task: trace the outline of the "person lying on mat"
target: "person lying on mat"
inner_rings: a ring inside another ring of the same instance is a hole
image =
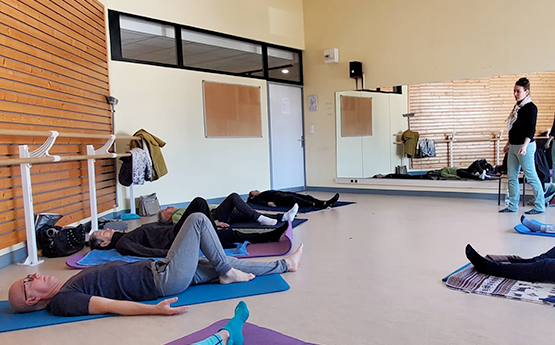
[[[521,223],[528,229],[533,232],[554,233],[555,233],[555,225],[551,224],[546,224],[534,221],[531,221],[527,219],[523,214],[521,217]]]
[[[293,221],[298,211],[298,205],[294,204],[290,205],[292,208],[284,214],[280,213],[274,215],[272,214],[263,215],[253,209],[243,201],[241,197],[236,193],[230,193],[220,205],[210,211],[214,220],[216,225],[220,227],[229,227],[229,222],[244,222],[255,221],[262,225],[275,226],[278,221]],[[166,223],[173,222],[175,225],[181,218],[186,209],[179,209],[175,207],[168,207],[158,212],[158,221],[162,223]]]
[[[226,345],[243,345],[244,341],[243,336],[243,326],[250,314],[247,306],[244,301],[240,301],[237,305],[234,311],[234,317],[228,321],[226,325],[215,334],[203,340],[196,342],[190,345],[217,345],[221,344]]]
[[[92,233],[89,239],[89,246],[93,249],[101,250],[116,249],[121,255],[129,255],[145,257],[165,257],[184,221],[192,214],[198,212],[205,214],[210,220],[223,247],[224,248],[235,248],[237,243],[242,243],[246,241],[253,243],[278,242],[288,226],[287,222],[277,229],[268,232],[260,233],[243,233],[233,230],[228,227],[223,228],[217,227],[207,203],[203,198],[197,197],[190,204],[183,212],[179,221],[172,227],[166,227],[157,223],[152,223],[143,225],[133,231],[124,233],[110,229],[100,230]]]
[[[8,301],[15,312],[29,312],[47,308],[52,314],[60,316],[72,316],[93,314],[150,315],[172,315],[185,312],[188,306],[172,307],[171,304],[177,301],[177,297],[166,299],[154,305],[133,302],[152,300],[180,293],[186,290],[188,286],[218,281],[222,284],[250,281],[257,276],[297,271],[303,248],[302,244],[289,256],[283,259],[271,262],[249,261],[226,256],[210,221],[204,214],[194,213],[187,218],[164,259],[158,261],[148,260],[132,263],[117,261],[88,268],[77,274],[64,283],[52,276],[45,276],[35,273],[13,283],[9,289]],[[199,248],[207,258],[198,258]]]
[[[338,192],[331,198],[325,201],[317,199],[310,195],[306,195],[293,192],[270,190],[265,191],[253,190],[249,194],[247,202],[260,205],[273,207],[282,206],[289,207],[295,204],[297,204],[302,207],[315,207],[324,209],[330,206],[337,202],[340,196]]]
[[[476,252],[472,246],[468,244],[465,250],[466,256],[478,272],[490,275],[517,280],[521,280],[535,282],[555,282],[555,247],[544,253],[538,256],[528,259],[509,257],[509,263],[505,263],[489,260]]]

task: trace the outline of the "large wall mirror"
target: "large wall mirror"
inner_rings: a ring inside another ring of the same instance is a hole
[[[505,120],[515,104],[512,90],[515,82],[524,75],[531,81],[531,98],[538,108],[535,136],[540,137],[552,128],[555,109],[555,71],[548,71],[519,75],[508,75],[403,86],[401,94],[361,91],[336,92],[337,178],[370,178],[378,174],[386,175],[395,172],[396,165],[407,165],[409,172],[417,173],[449,167],[466,168],[476,160],[485,158],[491,165],[499,165],[503,160],[502,148],[507,140],[506,124]],[[429,139],[435,142],[435,156],[409,159],[404,157],[403,146],[400,142],[400,136],[408,127],[407,118],[402,115],[408,113],[416,113],[410,120],[410,129],[419,133],[421,139]],[[371,108],[371,122],[362,116]]]
[[[392,134],[396,133],[407,126],[406,120],[402,116],[407,110],[406,88],[402,88],[405,91],[401,94],[365,91],[348,91],[336,92],[335,96],[336,112],[337,173],[337,178],[370,178],[376,174],[387,173],[394,170],[396,165],[400,164],[402,152],[394,143],[395,138]]]

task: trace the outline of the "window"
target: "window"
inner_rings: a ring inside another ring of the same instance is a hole
[[[182,40],[183,62],[184,66],[209,70],[227,72],[247,76],[256,76],[263,77],[263,70],[262,49],[262,45],[216,36],[211,34],[182,29],[181,32]]]
[[[301,73],[299,53],[286,50],[268,47],[268,75],[270,79],[276,79],[300,82],[301,80]]]
[[[154,62],[173,65],[177,65],[177,52],[175,36],[175,29],[172,25],[167,25],[151,21],[122,15],[120,17],[121,49],[122,57],[126,59],[146,61]]]
[[[113,60],[203,71],[255,78],[261,78],[299,85],[302,84],[302,60],[301,51],[289,48],[275,46],[264,43],[177,24],[164,22],[109,10],[108,15],[110,35],[111,56]]]

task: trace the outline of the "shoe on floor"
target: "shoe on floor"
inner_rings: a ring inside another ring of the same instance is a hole
[[[517,212],[508,208],[505,208],[501,210],[500,209],[499,213],[514,213]]]
[[[540,211],[535,209],[531,209],[531,210],[525,212],[525,214],[532,215],[534,215],[544,213],[544,211]]]

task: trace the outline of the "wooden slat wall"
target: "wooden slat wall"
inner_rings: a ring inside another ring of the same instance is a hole
[[[95,0],[0,0],[0,127],[10,129],[35,130],[56,130],[60,132],[99,133],[113,133],[111,112],[105,98],[109,93],[107,49],[104,6]],[[90,217],[88,189],[87,161],[32,165],[31,173],[34,207],[35,212],[52,212],[64,215],[58,224],[63,225]],[[0,167],[0,249],[25,241],[25,227],[20,172],[19,166]],[[96,178],[98,211],[102,212],[115,207],[116,172],[114,160],[98,160],[96,164]],[[28,144],[32,150],[40,146],[46,138],[0,136],[0,159],[18,156],[18,144]],[[86,144],[103,145],[103,140],[92,140],[60,138],[51,150],[52,155],[86,154]]]
[[[411,130],[419,132],[421,138],[438,139],[445,139],[445,134],[457,131],[456,138],[481,137],[491,137],[490,133],[505,130],[504,138],[507,137],[505,120],[515,104],[513,93],[514,84],[522,75],[507,75],[470,80],[459,80],[446,82],[411,85],[408,88],[409,112],[415,112],[415,116],[411,118]],[[555,105],[555,72],[532,73],[525,76],[531,81],[531,98],[538,108],[537,135],[551,128],[554,119]],[[473,143],[465,142],[453,143],[454,158],[454,167],[468,167],[474,160],[484,158],[495,165],[495,142],[479,142]],[[412,160],[412,168],[419,169],[439,169],[449,165],[447,144],[439,142],[436,146],[436,157]],[[507,141],[500,143],[502,148]]]

